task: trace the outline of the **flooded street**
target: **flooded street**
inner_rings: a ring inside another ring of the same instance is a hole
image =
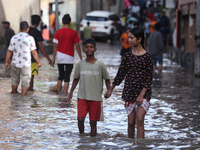
[[[167,58],[167,55],[165,55],[163,67],[163,75],[156,74],[153,79],[152,98],[150,102],[151,106],[145,118],[145,140],[129,139],[127,133],[127,116],[121,96],[123,88],[123,84],[115,88],[112,95],[109,99],[104,99],[104,121],[97,123],[98,136],[94,137],[89,137],[90,128],[88,114],[85,120],[85,135],[79,135],[77,124],[77,103],[76,94],[78,89],[76,88],[71,104],[66,103],[66,97],[57,95],[52,91],[57,82],[58,72],[57,66],[51,67],[43,56],[41,59],[42,66],[39,70],[39,76],[35,77],[34,93],[29,92],[24,98],[19,94],[11,95],[11,79],[5,74],[3,61],[0,65],[0,84],[1,82],[0,92],[0,149],[59,149],[57,150],[66,149],[172,149],[174,148],[179,149],[183,148],[188,149],[200,149],[200,79],[194,77],[193,73],[188,73]],[[121,48],[119,44],[111,45],[104,43],[97,42],[97,48],[96,57],[106,64],[112,82],[117,72],[121,57],[120,58],[119,52]],[[75,64],[79,61],[77,53],[75,56]],[[104,85],[104,95],[106,88]],[[71,80],[73,76],[72,71]],[[19,93],[21,88],[19,87]]]

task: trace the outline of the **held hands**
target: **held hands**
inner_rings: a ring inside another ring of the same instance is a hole
[[[52,64],[52,60],[50,58],[48,61],[51,66],[54,67]]]
[[[55,61],[55,59],[52,59],[51,65],[54,67]]]
[[[104,95],[105,98],[109,98],[111,95],[112,91],[111,90],[107,90],[107,91]]]

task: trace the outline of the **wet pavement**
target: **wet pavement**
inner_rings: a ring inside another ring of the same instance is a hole
[[[80,136],[78,131],[77,122],[76,97],[77,87],[71,104],[66,103],[66,97],[62,96],[58,96],[53,92],[57,81],[58,73],[57,67],[52,67],[48,65],[45,58],[41,57],[42,66],[39,71],[39,75],[35,79],[34,92],[29,92],[24,98],[19,94],[13,95],[10,93],[11,89],[11,81],[8,73],[5,74],[4,63],[0,64],[0,127],[0,149],[60,149],[148,149],[200,149],[200,79],[194,77],[193,73],[187,72],[167,58],[167,54],[165,54],[163,71],[162,75],[154,74],[152,93],[151,106],[145,118],[145,140],[131,139],[127,137],[127,116],[121,99],[121,95],[123,88],[123,84],[115,88],[110,99],[104,99],[104,122],[98,122],[98,135],[95,137],[89,137],[90,128],[88,115],[85,122],[85,134]],[[119,50],[121,49],[119,44],[112,45],[98,42],[97,47],[96,57],[105,63],[110,74],[112,82],[117,71],[120,61]],[[79,60],[76,53],[75,58],[76,64]],[[104,94],[106,88],[104,85]]]

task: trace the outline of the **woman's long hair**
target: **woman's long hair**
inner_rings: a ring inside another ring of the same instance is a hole
[[[144,32],[142,28],[138,27],[133,27],[135,28],[132,28],[129,32],[133,34],[137,39],[141,38],[141,42],[140,42],[143,48],[145,49],[144,44]]]

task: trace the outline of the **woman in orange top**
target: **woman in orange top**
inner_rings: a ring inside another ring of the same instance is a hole
[[[128,52],[130,49],[130,45],[128,41],[128,33],[130,30],[130,28],[128,28],[127,27],[126,32],[123,33],[120,38],[120,41],[122,45],[121,53],[120,51],[121,58],[123,58],[124,54]]]
[[[155,29],[154,30],[154,25],[158,22],[157,19],[158,18],[154,16],[153,18],[153,22],[152,20],[149,26],[150,33],[153,33]]]

